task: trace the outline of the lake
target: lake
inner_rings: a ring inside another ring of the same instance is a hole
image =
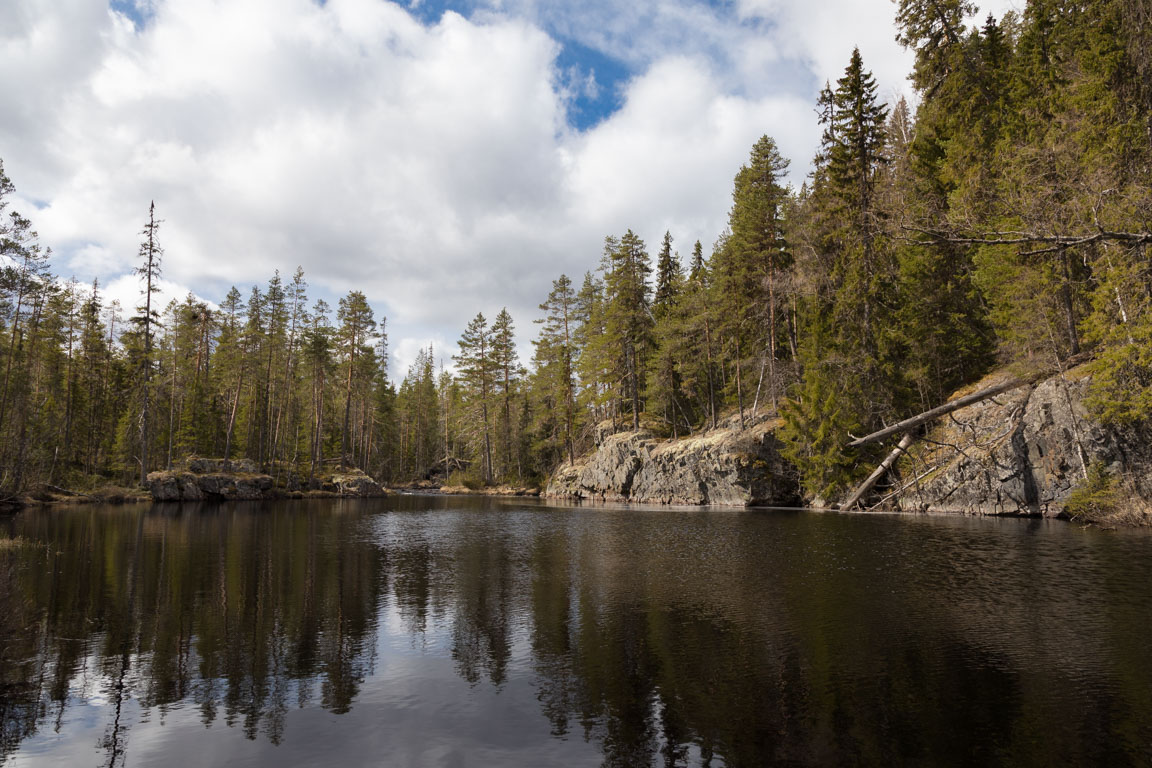
[[[1152,534],[1145,531],[1106,532],[1053,521],[747,510],[574,507],[520,499],[401,495],[381,500],[33,509],[0,517],[0,616],[0,764],[7,766],[301,766],[310,765],[461,766],[1150,765],[1152,755]]]

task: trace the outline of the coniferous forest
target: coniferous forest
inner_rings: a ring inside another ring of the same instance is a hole
[[[588,450],[602,421],[679,437],[770,408],[781,418],[778,433],[808,495],[827,495],[852,485],[875,466],[883,449],[848,450],[846,441],[932,407],[994,369],[1057,370],[1090,359],[1094,372],[1089,408],[1107,425],[1137,425],[1152,416],[1152,12],[1145,0],[1029,0],[1021,13],[980,20],[965,0],[902,0],[895,6],[898,41],[914,52],[915,103],[884,103],[860,51],[845,51],[844,75],[822,88],[812,128],[821,138],[811,174],[799,189],[785,183],[789,164],[770,135],[759,139],[735,174],[728,228],[711,244],[678,242],[672,233],[611,233],[583,276],[557,275],[533,319],[485,307],[462,329],[456,350],[423,350],[408,371],[389,371],[386,326],[362,293],[352,290],[333,307],[309,298],[306,274],[277,272],[263,285],[229,291],[216,306],[192,296],[161,306],[155,295],[165,258],[162,202],[141,214],[138,305],[126,308],[104,299],[100,286],[58,276],[31,220],[9,207],[14,187],[0,167],[0,491],[12,496],[40,484],[77,488],[134,483],[191,455],[250,459],[269,473],[319,474],[325,466],[356,466],[383,481],[408,482],[437,474],[468,485],[539,483],[559,464]],[[517,333],[534,335],[532,360],[518,359]],[[438,355],[452,355],[451,371],[437,366]]]

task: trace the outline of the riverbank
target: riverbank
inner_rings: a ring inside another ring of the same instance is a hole
[[[1048,378],[1020,386],[960,408],[913,432],[906,450],[897,453],[881,480],[865,495],[860,506],[845,503],[852,488],[829,500],[804,497],[794,468],[781,456],[776,431],[781,422],[768,413],[746,414],[743,427],[738,416],[730,416],[717,428],[679,439],[661,439],[646,430],[611,433],[606,424],[595,450],[555,470],[543,495],[552,499],[725,506],[800,506],[971,515],[1059,518],[1106,527],[1152,526],[1152,432],[1147,428],[1108,428],[1092,417],[1085,403],[1091,381],[1090,366],[1084,365]],[[1000,371],[957,393],[953,399],[1009,381],[1009,373]]]
[[[543,491],[538,487],[532,486],[517,486],[505,485],[472,487],[460,484],[451,485],[433,480],[421,480],[386,486],[390,492],[399,493],[462,496],[532,497],[539,497]]]
[[[87,492],[73,490],[50,485],[43,485],[26,493],[0,500],[0,509],[16,510],[28,507],[47,506],[63,504],[120,504],[139,503],[152,501],[152,496],[147,490],[114,486],[99,487]]]
[[[255,463],[247,459],[232,461],[217,459],[191,458],[179,469],[149,473],[147,480],[148,490],[153,501],[270,500],[275,499],[326,498],[376,498],[388,495],[388,491],[375,480],[359,469],[345,468],[312,477],[300,477],[290,471],[278,472],[276,476],[261,473]]]

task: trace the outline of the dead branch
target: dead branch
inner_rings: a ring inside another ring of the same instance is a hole
[[[1152,232],[1130,232],[1099,229],[1092,233],[1065,236],[1023,231],[986,232],[970,236],[961,236],[946,230],[930,229],[908,226],[902,226],[904,230],[917,233],[931,238],[929,244],[986,245],[1043,245],[1048,246],[1024,252],[1020,255],[1030,256],[1050,253],[1098,242],[1109,241],[1136,245],[1152,243]]]
[[[882,440],[893,435],[912,430],[928,422],[964,407],[981,401],[998,394],[1028,385],[1030,380],[1013,378],[1007,381],[959,398],[861,438],[854,439],[848,446],[855,447]]]
[[[876,509],[895,496],[900,494],[917,483],[926,476],[939,469],[943,465],[937,464],[932,466],[914,478],[898,488],[890,492],[868,508],[869,510]]]

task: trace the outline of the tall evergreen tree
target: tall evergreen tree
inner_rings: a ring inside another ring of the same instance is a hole
[[[657,279],[655,293],[653,301],[653,313],[657,320],[669,309],[674,302],[683,282],[683,270],[678,257],[672,250],[672,238],[670,232],[666,232],[662,243],[657,262]]]
[[[750,352],[755,347],[761,359],[759,379],[761,383],[767,370],[769,398],[775,407],[777,389],[780,383],[777,376],[778,349],[781,327],[778,319],[783,298],[782,283],[792,260],[785,240],[785,212],[789,195],[783,179],[789,163],[780,153],[773,138],[762,136],[752,148],[750,160],[736,175],[729,221],[730,236],[715,269],[715,287],[721,316],[726,320],[724,332],[733,342],[734,349]],[[757,385],[757,401],[761,390]]]
[[[358,357],[370,352],[371,348],[367,343],[376,330],[376,322],[372,311],[363,293],[358,291],[351,291],[340,300],[337,313],[338,325],[335,338],[343,353],[346,371],[345,376],[344,421],[341,443],[341,464],[349,467],[352,463],[351,417],[354,387],[357,371],[356,366]]]
[[[605,340],[611,347],[615,356],[616,380],[620,387],[620,401],[628,405],[633,429],[639,429],[639,424],[646,358],[650,351],[653,320],[651,312],[651,290],[647,282],[652,270],[644,242],[629,229],[616,243],[610,239],[606,245],[603,269],[605,274]]]
[[[499,390],[501,401],[501,439],[503,470],[504,476],[509,476],[512,470],[514,449],[513,434],[512,401],[521,376],[521,369],[515,344],[513,320],[505,307],[497,315],[491,329],[491,340],[492,362],[495,373],[495,388]],[[518,466],[517,475],[522,481],[522,472]]]
[[[478,313],[469,323],[458,342],[459,354],[453,356],[462,379],[470,391],[474,417],[479,420],[477,435],[479,439],[482,481],[488,485],[494,481],[489,405],[494,380],[497,370],[492,351],[492,331],[482,313]]]
[[[553,413],[552,424],[562,426],[564,451],[570,464],[575,461],[575,445],[576,389],[574,368],[576,319],[576,295],[570,279],[566,275],[562,275],[554,281],[549,295],[539,308],[546,313],[544,318],[536,321],[542,325],[538,338],[533,341],[536,351],[534,356],[537,388],[548,391],[548,401],[562,414],[558,417]]]
[[[149,220],[141,232],[144,238],[139,249],[140,262],[135,271],[142,283],[143,303],[136,307],[138,314],[131,319],[137,325],[142,341],[142,354],[140,359],[142,404],[140,418],[140,483],[145,484],[149,463],[149,444],[151,440],[150,421],[150,394],[153,363],[153,344],[155,327],[160,324],[159,314],[152,307],[152,296],[159,292],[159,280],[161,273],[161,261],[163,253],[158,241],[159,222],[155,217],[155,204],[152,200],[149,210]]]
[[[875,426],[895,414],[902,387],[899,368],[900,352],[893,322],[896,270],[891,250],[884,237],[884,213],[877,204],[877,188],[888,159],[884,153],[886,108],[877,102],[875,80],[865,69],[857,48],[835,90],[827,90],[822,98],[824,134],[813,174],[811,191],[802,196],[801,204],[810,211],[803,221],[804,250],[810,255],[802,266],[809,294],[805,297],[802,324],[805,330],[798,349],[803,379],[785,413],[787,450],[812,493],[824,494],[846,481],[853,461],[831,446],[811,450],[813,424],[834,426],[835,430]]]

